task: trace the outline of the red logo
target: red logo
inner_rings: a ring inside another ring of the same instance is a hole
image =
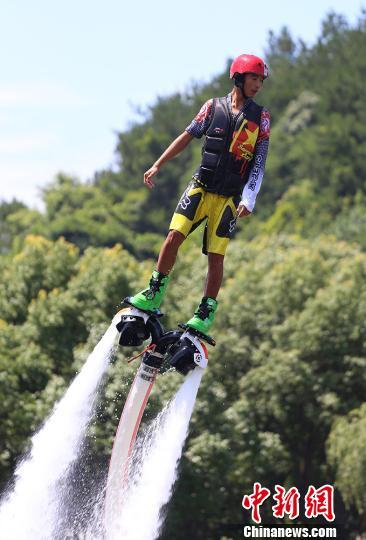
[[[300,510],[299,506],[300,494],[297,488],[293,487],[286,491],[285,488],[279,485],[275,485],[275,493],[273,497],[277,504],[272,507],[273,513],[274,518],[284,518],[286,513],[290,519],[295,519],[299,516]]]
[[[334,488],[330,485],[325,485],[317,489],[312,484],[309,488],[305,497],[305,516],[309,518],[314,518],[322,515],[329,523],[335,519],[334,506]]]
[[[305,514],[306,518],[315,518],[321,515],[330,522],[335,520],[334,505],[334,490],[333,486],[327,484],[322,486],[317,489],[311,485],[306,493],[304,502]],[[286,517],[294,520],[300,516],[300,492],[296,487],[292,487],[287,490],[282,485],[275,485],[275,492],[272,497],[275,503],[272,507],[273,518],[282,519]],[[253,488],[253,493],[243,496],[242,505],[245,510],[251,510],[251,516],[253,521],[259,525],[261,522],[260,508],[271,495],[270,490],[262,486],[259,482],[255,482]]]
[[[248,510],[252,509],[252,518],[257,524],[261,523],[260,511],[259,509],[265,500],[270,496],[271,492],[267,488],[263,488],[259,482],[254,483],[254,489],[252,494],[250,496],[246,495],[243,498],[242,504],[243,508]]]

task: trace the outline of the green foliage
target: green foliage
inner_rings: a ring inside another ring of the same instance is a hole
[[[214,538],[218,525],[243,522],[241,500],[256,480],[271,488],[276,483],[306,489],[309,484],[336,483],[343,502],[348,505],[347,528],[354,533],[364,531],[365,515],[365,394],[366,245],[365,198],[366,111],[362,78],[366,67],[365,13],[353,28],[340,16],[330,13],[313,48],[294,40],[286,27],[277,36],[270,32],[267,53],[273,76],[265,83],[260,100],[272,113],[271,143],[265,178],[253,217],[240,221],[238,233],[229,248],[214,331],[218,344],[210,353],[210,361],[201,386],[181,467],[181,472],[161,538]],[[143,175],[175,136],[182,132],[206,100],[231,90],[226,69],[207,84],[193,84],[188,92],[160,99],[140,115],[142,119],[117,136],[117,169],[97,172],[88,184],[61,173],[44,191],[45,213],[33,211],[16,201],[0,204],[0,483],[6,483],[31,434],[52,408],[99,339],[124,296],[145,286],[154,263],[145,258],[156,256],[178,198],[200,159],[200,141],[195,141],[158,173],[154,191],[143,187]],[[206,271],[206,258],[200,253],[202,230],[196,231],[182,247],[164,305],[166,327],[173,327],[190,316],[199,302]],[[119,351],[109,370],[95,421],[89,431],[95,467],[108,461],[115,427],[136,367],[125,362],[125,352]],[[181,383],[176,375],[168,373],[157,381],[148,406],[145,421],[153,417]]]
[[[240,505],[243,494],[251,491],[255,480],[271,488],[277,483],[287,486],[296,485],[302,492],[311,484],[334,483],[335,479],[332,464],[326,460],[327,441],[335,419],[361,405],[366,391],[364,327],[366,256],[355,246],[335,242],[330,236],[314,241],[302,241],[294,237],[263,236],[248,244],[235,240],[226,267],[226,278],[220,294],[220,305],[215,325],[216,348],[210,351],[209,367],[204,377],[199,393],[196,411],[191,423],[191,432],[182,466],[181,479],[169,510],[167,527],[163,538],[168,538],[181,522],[179,514],[188,512],[195,523],[189,525],[211,537],[219,524],[241,522]],[[186,317],[193,305],[193,298],[200,295],[200,280],[191,281],[189,299],[181,298],[192,275],[200,277],[203,263],[197,249],[187,252],[170,287],[167,301],[175,307],[167,311],[176,318],[171,323]],[[190,495],[183,508],[180,500],[188,491]]]
[[[45,294],[55,288],[65,286],[73,274],[78,257],[77,249],[73,246],[65,243],[63,239],[58,240],[55,244],[39,236],[29,236],[25,242],[23,250],[4,266],[0,279],[0,317],[15,324],[23,323],[26,317],[29,305],[37,296],[42,289]]]
[[[249,243],[236,239],[231,245],[215,328],[218,345],[210,354],[209,367],[203,379],[181,468],[181,477],[171,504],[164,537],[168,538],[173,529],[186,533],[180,517],[188,512],[199,539],[214,533],[217,526],[241,520],[240,500],[256,481],[273,488],[274,484],[295,485],[304,490],[307,485],[336,482],[346,502],[357,502],[360,515],[363,484],[360,480],[352,493],[343,473],[344,449],[338,450],[337,419],[362,406],[366,389],[364,322],[366,315],[366,257],[355,244],[338,243],[331,237],[314,240],[301,240],[295,236],[263,236]],[[89,248],[81,257],[73,246],[61,239],[55,242],[31,236],[26,240],[22,251],[4,265],[3,275],[14,294],[6,296],[1,309],[0,340],[1,363],[0,394],[2,424],[0,452],[0,477],[4,482],[14,466],[15,459],[26,446],[30,435],[60,396],[103,332],[121,297],[146,283],[152,264],[141,265],[119,245],[111,249]],[[90,437],[96,462],[106,464],[119,415],[135,370],[135,366],[126,364],[124,353],[120,352],[110,369],[100,402],[97,419],[91,427]],[[200,255],[200,247],[193,242],[184,246],[166,298],[167,326],[173,326],[191,314],[200,297],[206,259]],[[160,378],[151,398],[145,421],[154,416],[179,385],[178,375],[170,374]],[[22,293],[18,298],[15,282]]]
[[[20,210],[24,210],[25,206],[24,204],[14,199],[13,201],[9,202],[0,202],[0,246],[1,252],[6,252],[9,248],[11,244],[12,235],[9,227],[6,221],[8,216],[13,214]]]
[[[366,470],[366,457],[365,453],[366,433],[366,402],[359,407],[351,411],[347,416],[340,417],[335,421],[328,439],[327,449],[329,462],[333,465],[335,472],[336,484],[341,491],[345,502],[349,510],[355,504],[360,514],[364,512],[366,502],[365,497],[365,487],[364,482]],[[364,370],[365,359],[358,359]]]
[[[305,179],[301,183],[291,186],[277,203],[273,213],[261,227],[262,231],[269,234],[282,232],[298,234],[303,237],[316,236],[320,229],[330,227],[332,221],[331,216],[323,212],[323,206],[328,203],[325,196],[314,197],[314,187],[312,183],[309,179]]]
[[[43,219],[41,214],[37,211],[28,209],[24,204],[14,199],[12,202],[0,202],[0,253],[5,254],[12,250],[13,243],[20,243],[24,237],[26,232],[31,229],[38,234],[42,231],[42,223]]]
[[[76,247],[62,239],[52,242],[41,237],[29,236],[25,240],[22,250],[17,255],[2,262],[0,286],[0,415],[2,419],[0,431],[0,482],[4,483],[14,465],[15,460],[27,445],[31,434],[53,407],[55,400],[61,396],[77,369],[77,361],[90,333],[95,343],[98,339],[92,330],[109,320],[116,311],[121,298],[126,295],[131,284],[137,284],[144,266],[139,265],[131,256],[118,245],[110,249],[89,248],[81,258]]]
[[[330,228],[330,232],[334,233],[337,238],[350,242],[357,242],[366,251],[366,214],[365,210],[366,204],[366,197],[359,191],[354,199],[354,203],[347,198],[343,199],[343,207]]]

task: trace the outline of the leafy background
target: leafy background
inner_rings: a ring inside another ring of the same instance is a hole
[[[180,467],[180,473],[160,539],[232,538],[217,533],[224,525],[249,521],[241,507],[242,495],[251,491],[255,480],[272,489],[276,483],[305,492],[310,484],[317,486],[327,483],[336,485],[336,516],[344,525],[346,538],[354,539],[366,532],[366,186],[366,104],[364,86],[366,71],[366,13],[361,11],[357,25],[352,26],[341,16],[331,12],[323,22],[321,34],[313,47],[294,41],[287,29],[269,35],[266,56],[272,73],[258,100],[270,109],[272,118],[271,144],[264,183],[253,216],[242,221],[228,253],[214,333],[219,345],[210,351],[210,364],[202,383]],[[173,139],[185,128],[205,100],[231,91],[227,65],[209,84],[193,84],[188,92],[159,99],[127,130],[117,135],[118,171],[100,170],[86,184],[61,172],[43,191],[44,212],[32,210],[17,200],[0,203],[0,486],[5,487],[14,470],[16,461],[29,445],[30,436],[60,398],[115,313],[121,298],[146,284],[180,192],[184,189],[199,159],[201,142],[195,141],[159,173],[156,190],[148,191],[142,184],[142,174]],[[102,470],[108,461],[115,427],[136,367],[127,365],[122,351],[110,368],[102,393],[97,418],[89,430],[89,447],[92,462]],[[207,261],[200,254],[201,235],[198,231],[182,248],[164,306],[168,328],[190,316],[200,297]],[[179,377],[161,377],[148,404],[147,419],[151,418],[180,383]]]

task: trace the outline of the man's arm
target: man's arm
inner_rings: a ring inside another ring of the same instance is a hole
[[[144,177],[144,182],[149,188],[153,188],[155,185],[151,178],[156,175],[161,166],[167,161],[171,159],[182,151],[190,142],[194,138],[201,138],[205,133],[210,122],[213,101],[211,98],[202,106],[199,112],[182,134],[177,137],[148,171],[145,172]]]
[[[180,153],[190,143],[193,138],[194,137],[185,131],[175,139],[158,159],[151,168],[144,173],[144,184],[150,188],[155,187],[155,183],[152,181],[152,177],[155,176],[163,164],[171,159]]]
[[[255,205],[256,198],[261,186],[264,174],[265,164],[270,140],[266,139],[258,143],[253,161],[253,163],[248,181],[243,190],[241,203],[238,205],[244,210],[239,217],[241,217],[252,213]]]
[[[237,208],[238,216],[240,218],[248,215],[252,213],[255,204],[256,198],[261,186],[264,174],[266,160],[268,152],[270,131],[270,115],[268,110],[264,109],[263,108],[261,117],[259,137],[256,146],[255,154],[252,162],[248,181],[244,187],[242,194],[242,199]]]

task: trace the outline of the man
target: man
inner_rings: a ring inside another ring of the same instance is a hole
[[[244,54],[237,57],[231,65],[230,76],[234,83],[232,91],[225,97],[211,99],[205,103],[198,114],[184,132],[176,138],[155,163],[144,175],[144,184],[151,189],[155,187],[153,179],[163,164],[181,152],[194,137],[199,138],[205,135],[201,163],[180,200],[170,223],[169,232],[160,252],[156,269],[152,274],[148,287],[129,299],[136,308],[157,312],[163,299],[179,247],[191,231],[207,219],[205,231],[203,252],[208,255],[208,271],[202,300],[193,316],[186,325],[207,335],[213,322],[218,303],[216,299],[222,282],[224,258],[227,246],[235,228],[236,219],[251,214],[262,181],[269,142],[270,116],[268,111],[254,102],[253,98],[261,88],[264,80],[268,75],[268,66],[257,56]]]

